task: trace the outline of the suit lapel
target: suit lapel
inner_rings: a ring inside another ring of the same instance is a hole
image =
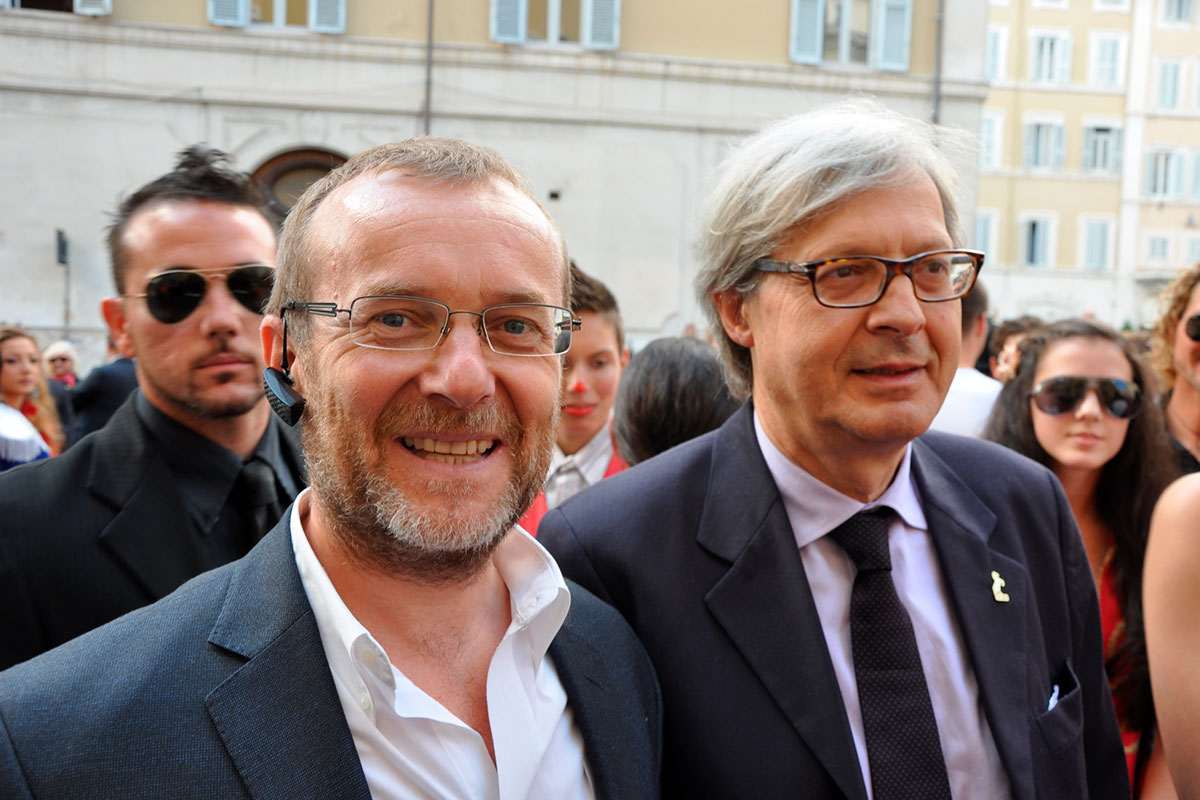
[[[178,513],[178,489],[164,463],[156,452],[134,408],[134,399],[132,394],[106,426],[96,433],[91,449],[92,460],[86,487],[103,502],[117,509],[115,516],[101,530],[98,537],[102,545],[127,568],[153,599],[160,599],[202,570],[199,554],[192,549],[190,536],[164,535],[164,520],[176,519],[178,525],[190,526],[186,517]]]
[[[713,457],[714,465],[697,538],[702,547],[732,563],[728,571],[716,582],[705,598],[706,604],[806,744],[848,798],[867,798],[853,739],[815,605],[783,503],[755,440],[751,405],[747,404],[719,431]]]
[[[615,701],[610,679],[601,657],[592,644],[575,633],[569,615],[548,651],[568,699],[573,716],[583,738],[598,798],[617,800],[645,795],[645,787],[637,784],[638,772],[623,761],[630,750],[625,732],[629,723],[623,702]]]
[[[913,470],[942,572],[979,687],[990,729],[1008,773],[1014,797],[1034,797],[1032,759],[1028,737],[1026,625],[1029,597],[1025,568],[1017,561],[988,546],[996,520],[995,515],[920,438],[913,445]],[[1003,579],[1004,587],[994,586],[993,571]]]
[[[208,641],[247,661],[206,697],[206,705],[217,731],[253,798],[328,797],[369,797],[369,791],[324,653],[316,623],[295,566],[288,525],[290,513],[237,565],[224,604]]]

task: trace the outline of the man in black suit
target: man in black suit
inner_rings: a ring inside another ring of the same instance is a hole
[[[5,471],[0,482],[0,631],[0,667],[20,662],[165,595],[193,576],[241,557],[273,524],[304,483],[298,436],[272,416],[261,386],[262,359],[258,330],[274,272],[276,231],[249,176],[231,169],[222,153],[194,146],[182,152],[175,169],[140,188],[119,205],[108,239],[117,296],[104,300],[101,309],[119,353],[135,361],[140,386],[100,432],[33,469]]]
[[[1063,492],[1049,471],[992,444],[926,431],[958,366],[961,297],[972,289],[983,255],[960,248],[948,156],[956,135],[865,101],[852,101],[790,119],[749,139],[724,164],[704,223],[698,293],[717,334],[732,388],[752,400],[718,430],[614,477],[547,514],[538,536],[571,576],[624,613],[655,662],[664,697],[664,795],[676,797],[942,798],[1129,797],[1129,783],[1102,660],[1099,614],[1087,558]]]
[[[363,152],[309,188],[292,211],[281,236],[278,281],[261,331],[274,405],[291,420],[304,413],[304,446],[312,481],[277,527],[245,559],[199,577],[166,599],[0,675],[0,795],[62,797],[274,797],[653,798],[659,794],[660,699],[648,657],[620,615],[563,578],[552,558],[515,523],[537,493],[549,462],[559,410],[561,362],[576,321],[568,309],[569,281],[564,240],[517,173],[494,152],[462,142],[425,137]]]
[[[70,401],[75,416],[68,432],[68,445],[72,445],[90,433],[103,427],[120,406],[137,387],[136,365],[133,359],[123,356],[116,352],[115,343],[109,336],[109,347],[111,360],[94,368],[70,390]]]

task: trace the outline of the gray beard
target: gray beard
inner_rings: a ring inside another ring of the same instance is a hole
[[[494,551],[540,491],[551,457],[555,431],[554,420],[548,421],[537,441],[529,441],[526,431],[494,405],[462,413],[427,403],[389,408],[379,417],[373,435],[377,454],[392,446],[395,431],[417,429],[433,431],[496,430],[513,455],[514,475],[485,514],[466,512],[464,501],[474,496],[471,485],[449,480],[429,481],[424,490],[445,499],[437,509],[418,505],[365,459],[366,443],[338,433],[362,430],[337,404],[320,402],[315,409],[311,399],[302,432],[312,489],[320,505],[329,515],[328,523],[333,537],[352,559],[370,569],[428,584],[466,580],[483,570]]]

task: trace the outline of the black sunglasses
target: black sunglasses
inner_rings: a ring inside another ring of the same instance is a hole
[[[148,280],[145,293],[128,296],[146,299],[148,310],[155,319],[166,324],[175,324],[185,319],[202,303],[207,291],[208,281],[213,278],[223,277],[230,292],[241,305],[256,314],[261,314],[273,287],[274,268],[264,265],[249,265],[227,270],[172,270],[161,273]]]
[[[1043,381],[1034,387],[1031,397],[1040,410],[1051,415],[1059,415],[1072,412],[1084,398],[1089,390],[1095,389],[1103,407],[1111,416],[1121,419],[1132,418],[1140,408],[1141,393],[1138,385],[1124,380],[1060,376]]]
[[[1200,314],[1194,314],[1186,320],[1185,331],[1187,336],[1194,341],[1200,342]]]

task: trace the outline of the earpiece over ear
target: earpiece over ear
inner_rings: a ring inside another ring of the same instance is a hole
[[[272,408],[279,417],[290,426],[295,426],[301,418],[306,402],[305,398],[293,387],[291,378],[287,373],[277,368],[270,367],[264,370],[263,379],[265,394]]]
[[[306,404],[305,398],[294,388],[288,367],[287,334],[287,322],[284,316],[283,323],[281,368],[267,367],[263,373],[264,392],[272,408],[281,419],[290,426],[295,426],[301,418]]]

